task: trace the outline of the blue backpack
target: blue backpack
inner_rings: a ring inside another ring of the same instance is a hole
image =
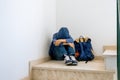
[[[91,39],[89,38],[80,37],[80,38],[75,40],[74,42],[75,46],[75,53],[76,51],[75,56],[78,61],[86,61],[86,64],[89,60],[90,61],[94,59],[93,49],[91,43]]]

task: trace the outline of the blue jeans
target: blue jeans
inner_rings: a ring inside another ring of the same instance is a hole
[[[61,45],[59,46],[54,46],[54,52],[53,50],[54,54],[54,59],[59,60],[63,60],[64,59],[64,55],[75,55],[75,51],[72,47],[68,46]]]

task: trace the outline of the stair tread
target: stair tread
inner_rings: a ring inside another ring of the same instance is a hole
[[[78,70],[83,71],[96,71],[94,72],[98,71],[96,72],[102,72],[106,71],[105,68],[104,61],[102,60],[96,60],[90,61],[87,63],[84,62],[86,61],[82,61],[78,62],[78,65],[76,66],[66,66],[64,63],[64,61],[59,61],[51,60],[49,61],[41,64],[35,65],[34,64],[33,69],[55,69],[59,70],[57,69],[62,70],[67,70],[71,71],[69,70],[74,71],[80,71]],[[108,72],[112,72],[114,71],[110,71]]]

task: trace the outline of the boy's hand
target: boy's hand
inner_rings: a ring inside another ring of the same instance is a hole
[[[61,42],[61,40],[57,40],[54,42],[55,46],[59,46]]]

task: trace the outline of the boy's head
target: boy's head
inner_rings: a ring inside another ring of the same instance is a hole
[[[70,37],[68,28],[66,27],[61,27],[58,33],[58,38],[61,39],[66,39]]]

